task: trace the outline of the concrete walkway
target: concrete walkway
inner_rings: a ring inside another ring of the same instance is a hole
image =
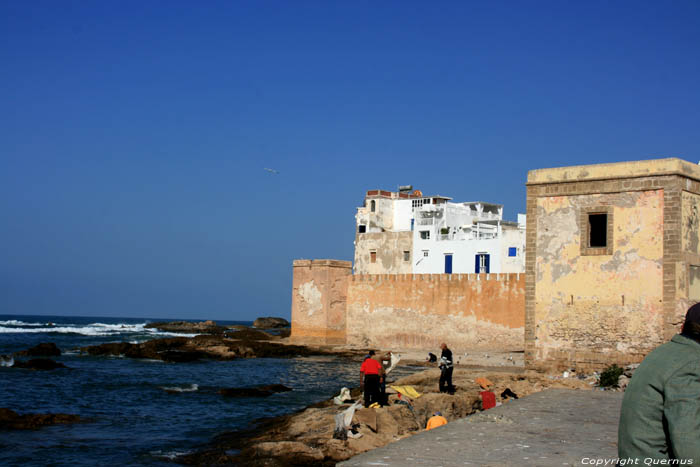
[[[561,389],[550,389],[450,423],[442,427],[415,435],[354,457],[338,466],[427,466],[433,467],[465,465],[496,466],[554,466],[587,464],[587,459],[611,459],[617,457],[617,434],[618,420],[623,393],[596,390],[592,391]]]

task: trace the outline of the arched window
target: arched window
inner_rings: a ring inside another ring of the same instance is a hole
[[[375,212],[376,207],[376,203],[375,200],[372,200],[370,204],[370,206],[371,212]]]

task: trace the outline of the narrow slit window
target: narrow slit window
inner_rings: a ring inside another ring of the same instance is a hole
[[[376,251],[371,251],[370,254],[370,262],[372,263],[376,263],[377,255]]]
[[[403,251],[403,261],[406,262],[410,261],[410,251]]]
[[[607,213],[594,213],[588,215],[589,231],[589,248],[604,248],[608,246],[607,241],[607,231],[608,217]]]

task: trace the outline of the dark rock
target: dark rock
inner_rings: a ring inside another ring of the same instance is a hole
[[[167,362],[176,363],[183,363],[195,361],[208,357],[207,353],[200,351],[167,350],[159,353],[160,359]]]
[[[164,332],[183,333],[221,334],[226,331],[227,327],[218,325],[213,321],[209,320],[202,322],[189,322],[185,321],[163,322],[150,323],[144,326],[147,328],[154,328]]]
[[[16,352],[15,356],[27,357],[42,356],[61,356],[61,350],[53,343],[41,343],[33,347],[23,351]]]
[[[21,415],[7,408],[0,408],[0,429],[36,429],[43,426],[64,423],[74,423],[82,421],[78,415],[65,414],[29,414]]]
[[[68,368],[63,364],[50,359],[39,358],[37,359],[31,359],[27,361],[15,361],[13,367],[14,368],[21,368],[37,370],[52,370],[60,368]]]
[[[168,351],[184,350],[190,339],[182,337],[175,338],[157,339],[138,344],[122,343],[108,343],[95,346],[82,347],[80,350],[94,356],[124,356],[130,358],[152,359],[163,360],[161,353]]]
[[[247,328],[242,329],[230,330],[226,332],[226,336],[234,339],[247,340],[270,340],[276,337],[263,331]]]
[[[204,358],[226,361],[238,358],[291,358],[299,356],[326,355],[342,356],[340,352],[296,345],[287,345],[266,340],[232,339],[216,335],[198,335],[192,338],[182,337],[156,339],[137,344],[123,343],[112,343],[80,348],[81,352],[96,356],[122,356],[134,358],[154,359],[175,362],[186,362]],[[241,337],[249,334],[244,333]]]
[[[263,329],[276,328],[283,328],[290,327],[290,323],[286,319],[273,317],[263,317],[255,320],[253,324],[254,327]]]
[[[291,391],[293,389],[280,384],[274,384],[268,385],[244,388],[222,388],[218,393],[226,397],[267,397],[275,393]]]

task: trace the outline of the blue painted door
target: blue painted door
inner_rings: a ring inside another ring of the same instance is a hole
[[[445,271],[443,271],[447,274],[451,274],[452,272],[452,254],[446,254],[445,257]]]
[[[490,254],[477,254],[475,257],[475,273],[490,273]]]

